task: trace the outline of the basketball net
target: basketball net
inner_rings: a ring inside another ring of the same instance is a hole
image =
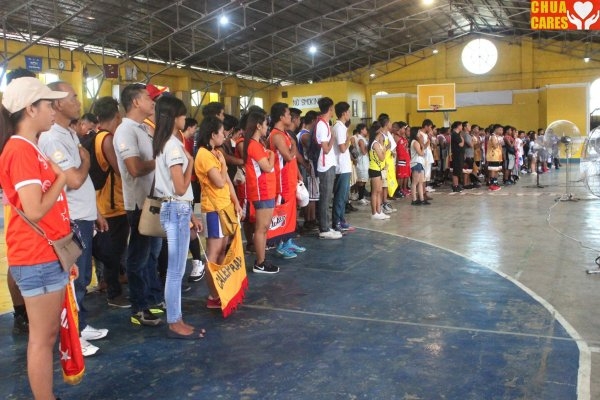
[[[449,112],[447,111],[443,111],[444,126],[450,126]],[[429,106],[431,106],[432,112],[438,112],[440,107],[441,106],[437,104],[433,104]]]

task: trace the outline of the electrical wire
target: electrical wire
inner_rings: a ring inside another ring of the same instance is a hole
[[[573,241],[579,244],[580,247],[600,253],[600,250],[586,245],[583,242],[583,241],[568,235],[561,231],[559,229],[552,225],[551,221],[551,217],[552,209],[562,202],[558,199],[555,204],[549,207],[548,209],[546,221],[549,227],[553,230],[560,235]],[[600,268],[600,255],[595,261]]]

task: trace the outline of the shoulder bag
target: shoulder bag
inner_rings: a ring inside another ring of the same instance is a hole
[[[16,207],[13,207],[26,223],[31,226],[33,230],[44,238],[53,248],[58,257],[58,258],[63,270],[68,271],[76,262],[82,253],[83,244],[79,241],[77,236],[72,231],[63,237],[55,240],[49,239],[44,231],[36,224],[27,218],[23,212]]]
[[[159,237],[166,238],[166,233],[160,222],[160,213],[162,202],[160,198],[154,196],[155,182],[155,177],[152,183],[150,194],[144,201],[138,225],[138,229],[139,233],[146,236]]]

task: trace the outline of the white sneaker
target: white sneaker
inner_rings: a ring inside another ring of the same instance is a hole
[[[387,214],[381,213],[381,214],[386,220],[391,218],[391,216]]]
[[[376,220],[383,220],[387,219],[385,214],[381,213],[371,214],[371,219]]]
[[[91,341],[101,339],[107,336],[108,332],[108,329],[97,329],[88,324],[81,332],[81,338],[87,341]]]
[[[88,357],[93,355],[96,354],[99,349],[98,347],[90,343],[86,340],[80,337],[80,341],[82,352],[83,357]]]
[[[189,282],[197,282],[201,280],[204,276],[205,274],[205,268],[201,260],[192,260],[192,269],[188,279]]]
[[[361,205],[365,206],[370,204],[370,201],[364,198],[358,201],[360,205]]]
[[[341,239],[343,235],[342,234],[341,232],[333,230],[334,229],[329,229],[328,231],[319,233],[319,238],[324,239]]]
[[[349,198],[351,201],[355,201],[358,200],[358,193],[351,193],[349,197]]]
[[[427,192],[434,192],[437,190],[429,186],[425,186],[426,193]]]

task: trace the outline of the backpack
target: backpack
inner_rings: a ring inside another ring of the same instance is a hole
[[[310,134],[310,140],[309,147],[307,151],[308,158],[313,165],[316,174],[320,154],[321,152],[321,145],[317,142],[316,135],[316,131],[318,123],[321,122],[328,124],[324,119],[318,118],[316,122],[312,128]]]
[[[100,135],[101,141],[111,132],[104,130],[100,130],[98,131],[92,131],[81,140],[81,145],[90,153],[90,164],[89,175],[93,183],[95,191],[103,188],[109,175],[114,172],[110,166],[110,164],[106,172],[102,169],[98,161],[96,150],[96,138]]]

